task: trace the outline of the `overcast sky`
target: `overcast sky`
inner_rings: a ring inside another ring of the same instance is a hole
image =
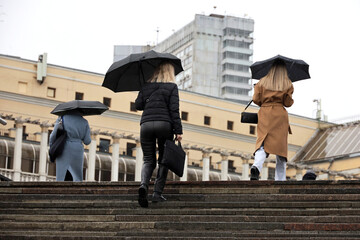
[[[161,41],[194,19],[195,14],[207,14],[214,13],[251,18],[255,20],[253,61],[266,59],[279,54],[306,61],[310,66],[311,79],[296,82],[294,96],[295,103],[288,111],[302,116],[315,117],[316,107],[315,99],[321,99],[323,111],[330,121],[356,116],[360,119],[359,97],[360,93],[360,76],[355,72],[359,69],[360,43],[360,0],[187,0],[178,1],[168,0],[12,0],[0,0],[0,54],[10,55],[32,60],[37,60],[39,54],[48,52],[48,63],[105,74],[112,62],[114,45],[139,45],[154,44]]]

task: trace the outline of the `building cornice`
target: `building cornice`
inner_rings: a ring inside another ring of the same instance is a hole
[[[63,69],[69,70],[73,72],[77,72],[83,74],[87,74],[91,75],[104,77],[106,75],[99,73],[93,72],[80,69],[78,69],[62,66],[54,64],[48,64],[49,67],[52,67],[58,69],[65,70]],[[6,55],[0,54],[0,57],[3,58],[20,62],[33,64],[37,64],[37,61],[26,59],[24,59],[19,57]],[[0,68],[1,67],[11,68],[11,66],[4,65],[0,64]],[[23,70],[27,70],[29,69],[24,69],[18,68],[16,69],[21,71]],[[30,70],[29,71],[36,73],[36,71]]]

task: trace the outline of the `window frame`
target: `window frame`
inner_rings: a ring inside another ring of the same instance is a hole
[[[211,117],[209,116],[204,116],[204,125],[210,126],[211,124]]]
[[[256,126],[250,125],[249,128],[249,134],[254,135],[256,134]]]
[[[189,121],[188,120],[189,113],[185,111],[181,111],[181,120],[185,121]]]
[[[136,107],[135,102],[130,102],[130,111],[133,112],[137,112],[137,111]]]
[[[110,108],[111,106],[111,98],[105,97],[103,97],[103,104]],[[108,101],[108,105],[107,102],[106,101]]]
[[[228,120],[227,123],[227,130],[229,130],[233,131],[234,129],[234,121],[232,121]]]
[[[75,92],[75,100],[84,100],[84,93],[80,92]],[[81,97],[82,98],[78,98],[78,93]]]
[[[56,88],[51,87],[47,87],[47,94],[46,92],[47,96],[47,97],[52,98],[56,98]],[[49,93],[49,90],[53,90],[53,92],[52,97]]]

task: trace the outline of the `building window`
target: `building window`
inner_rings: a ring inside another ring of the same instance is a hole
[[[227,121],[227,129],[229,130],[233,130],[233,126],[234,122],[232,121]]]
[[[181,114],[181,119],[185,121],[188,121],[188,112],[186,112],[182,111]]]
[[[224,63],[222,66],[223,71],[227,70],[231,70],[243,72],[249,72],[249,67],[247,66],[242,65],[238,64],[228,63]]]
[[[54,88],[48,87],[47,90],[47,97],[55,98],[56,94],[56,89]]]
[[[130,111],[135,112],[137,112],[136,107],[134,102],[130,102]]]
[[[190,56],[191,57],[186,57],[188,58],[184,59],[183,64],[183,66],[187,65],[191,63],[192,63],[192,57]]]
[[[136,144],[134,143],[128,143],[130,142],[127,143],[126,154],[128,156],[133,156],[133,149],[137,148],[136,147]]]
[[[84,93],[78,92],[76,92],[75,95],[75,100],[83,100],[84,98]]]
[[[22,140],[26,140],[29,135],[29,134],[26,133],[26,126],[23,126],[23,131],[22,136],[23,134],[22,139]]]
[[[187,47],[186,47],[184,51],[186,53],[184,54],[188,54],[192,52],[192,45],[191,45]]]
[[[223,34],[226,36],[230,35],[231,36],[246,36],[244,37],[251,36],[249,35],[253,32],[244,29],[232,28],[226,28],[224,29],[223,30]]]
[[[222,82],[231,82],[240,83],[249,84],[249,78],[244,77],[240,76],[232,75],[223,75]]]
[[[251,44],[252,43],[247,43],[243,41],[229,40],[228,39],[223,42],[223,47],[232,46],[232,47],[245,48],[249,49]]]
[[[253,135],[255,135],[255,133],[256,127],[254,126],[250,126],[250,130],[249,133]]]
[[[250,90],[241,88],[233,87],[224,87],[221,90],[223,95],[224,94],[233,94],[244,95],[248,95]]]
[[[99,151],[100,152],[104,152],[108,153],[109,151],[110,141],[111,140],[107,139],[100,138]]]
[[[228,160],[228,171],[231,172],[235,172],[236,168],[235,166],[234,168],[234,160]]]
[[[212,118],[208,116],[204,116],[204,124],[206,125],[210,125],[211,119]]]
[[[210,169],[214,169],[214,165],[212,163],[212,156],[209,156],[209,163]]]
[[[224,52],[223,53],[223,58],[229,58],[236,59],[240,59],[249,61],[251,55],[237,52],[233,52],[228,51]]]
[[[103,104],[107,106],[108,107],[112,106],[111,105],[111,98],[104,97],[103,100]]]

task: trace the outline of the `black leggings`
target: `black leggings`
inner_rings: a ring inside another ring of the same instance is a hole
[[[158,161],[160,164],[163,154],[164,150],[164,146],[166,139],[172,140],[173,138],[172,126],[171,123],[164,121],[149,121],[141,124],[140,137],[141,145],[144,157],[144,161],[142,169],[141,178],[141,184],[148,186],[151,177],[153,172],[156,167],[156,142],[157,142],[159,154]],[[162,193],[164,188],[167,176],[168,170],[165,166],[159,164],[159,167],[154,187],[154,191],[157,192]]]

